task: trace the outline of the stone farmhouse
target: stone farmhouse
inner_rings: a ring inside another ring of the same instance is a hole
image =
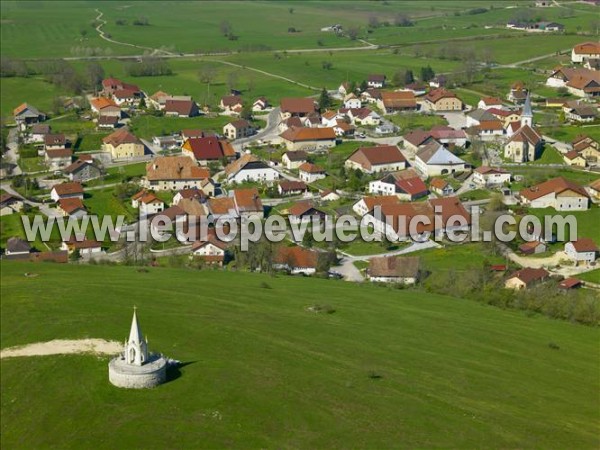
[[[519,193],[520,202],[524,205],[533,208],[546,208],[551,207],[559,211],[578,211],[587,210],[589,206],[589,196],[583,187],[571,181],[561,177],[558,177],[528,188],[523,189]]]
[[[345,167],[350,170],[358,170],[370,174],[384,172],[400,171],[406,168],[407,162],[404,156],[397,146],[386,145],[371,147],[363,147],[358,149],[348,157],[345,163]]]
[[[185,156],[165,156],[156,158],[147,164],[146,169],[146,175],[143,180],[142,184],[147,188],[155,190],[177,190],[193,188],[201,189],[203,181],[210,177],[210,173],[208,169],[204,167],[198,167],[193,160]]]
[[[126,128],[122,128],[103,138],[102,151],[110,154],[112,159],[115,160],[140,157],[144,156],[145,150],[144,144]]]

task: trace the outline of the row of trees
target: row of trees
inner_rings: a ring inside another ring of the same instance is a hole
[[[170,66],[166,60],[149,56],[145,56],[141,61],[128,63],[125,67],[125,70],[127,74],[134,77],[147,76],[159,76],[172,75],[173,72]]]
[[[397,86],[407,85],[415,82],[415,78],[414,74],[412,70],[409,69],[404,71],[401,70],[396,72],[392,78],[392,83]],[[420,68],[420,77],[421,81],[426,82],[432,80],[435,76],[435,71],[429,66]]]
[[[373,29],[378,28],[382,26],[389,26],[406,27],[413,26],[414,22],[404,13],[397,13],[394,17],[392,22],[386,21],[380,21],[376,15],[370,15],[368,19],[368,28]]]

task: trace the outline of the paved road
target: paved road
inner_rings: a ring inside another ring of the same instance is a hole
[[[337,266],[333,266],[330,270],[340,273],[344,278],[344,280],[352,282],[363,282],[364,278],[362,274],[359,270],[354,264],[354,260],[345,256],[342,256]]]
[[[10,129],[7,138],[7,149],[4,154],[3,158],[6,162],[17,165],[16,166],[12,173],[14,175],[18,175],[22,173],[21,169],[18,165],[18,161],[19,157],[18,152],[18,129],[15,127]]]
[[[352,261],[367,261],[372,258],[376,257],[389,256],[394,256],[406,254],[428,249],[435,248],[441,248],[442,245],[432,240],[428,240],[424,242],[412,242],[409,246],[393,251],[389,252],[358,256],[351,255],[344,252],[338,250],[338,252],[346,257]]]
[[[279,137],[279,133],[278,129],[280,114],[280,108],[276,107],[270,111],[266,118],[266,124],[264,128],[256,134],[249,137],[236,140],[233,143],[234,148],[239,152],[245,144],[260,140],[267,141],[271,141]]]
[[[20,194],[11,187],[9,183],[0,183],[0,188],[12,195],[19,198],[23,199],[23,202],[29,206],[39,208],[40,212],[45,215],[49,217],[63,217],[55,208],[52,208],[45,204],[28,200],[23,198],[21,194]]]
[[[346,281],[355,282],[363,282],[364,278],[361,272],[353,263],[357,261],[367,261],[371,258],[385,256],[393,256],[411,253],[417,251],[433,248],[440,248],[441,245],[433,241],[429,240],[422,243],[413,242],[410,246],[391,252],[375,254],[371,255],[355,256],[348,254],[338,250],[338,255],[341,257],[337,266],[331,267],[332,271],[336,271],[342,275]]]
[[[503,255],[520,266],[523,267],[540,268],[544,268],[551,272],[551,273],[561,275],[566,277],[575,276],[595,269],[597,267],[581,266],[563,266],[557,267],[562,260],[569,260],[569,259],[564,251],[559,251],[552,255],[547,257],[531,257],[518,255],[511,249],[503,243],[497,243],[500,250]]]

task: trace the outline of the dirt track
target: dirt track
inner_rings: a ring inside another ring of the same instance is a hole
[[[93,353],[96,354],[116,354],[120,352],[122,348],[122,344],[118,342],[101,339],[83,339],[79,340],[55,340],[8,348],[0,351],[0,359],[12,357],[41,356],[64,354]]]

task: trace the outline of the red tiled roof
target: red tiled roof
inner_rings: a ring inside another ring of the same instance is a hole
[[[67,182],[55,185],[54,185],[52,190],[56,191],[57,195],[61,196],[66,195],[83,194],[84,190],[82,186],[79,182]]]
[[[295,191],[304,191],[308,189],[306,183],[305,183],[301,181],[287,180],[279,181],[279,185],[282,191],[286,192]]]
[[[386,108],[415,108],[417,104],[414,92],[410,91],[403,91],[387,92],[385,91],[381,93],[381,98],[383,103]]]
[[[384,256],[369,259],[369,266],[368,270],[369,276],[375,277],[414,278],[418,276],[420,265],[420,258],[416,256],[401,257],[397,256]]]
[[[291,268],[317,268],[319,252],[301,247],[297,246],[292,247],[279,247],[273,259],[274,263],[278,264],[287,265]]]
[[[430,102],[432,103],[436,103],[440,100],[444,98],[458,98],[454,93],[444,88],[438,88],[433,90],[432,90],[428,93],[427,93],[425,98]]]
[[[236,207],[239,212],[263,212],[263,205],[257,188],[248,188],[246,189],[235,189],[233,192],[233,197]]]
[[[326,171],[321,167],[310,162],[306,162],[299,166],[299,171],[305,172],[308,173],[323,173]]]
[[[417,196],[421,194],[426,194],[428,191],[427,187],[421,178],[415,175],[415,177],[396,179],[396,186],[402,191],[412,196]]]
[[[56,158],[65,158],[70,157],[73,155],[73,151],[69,148],[64,148],[62,149],[49,149],[45,151],[45,152],[49,159]]]
[[[132,143],[137,144],[141,143],[137,137],[130,132],[127,128],[123,128],[118,130],[103,138],[103,143],[112,145],[114,147],[118,147],[119,145]]]
[[[166,100],[165,105],[164,111],[168,113],[175,113],[179,115],[185,116],[189,116],[193,114],[197,108],[196,104],[191,100]]]
[[[434,188],[442,190],[446,188],[447,187],[449,183],[447,181],[440,178],[433,178],[430,182],[430,186]]]
[[[493,173],[496,174],[507,174],[508,172],[504,170],[499,168],[495,168],[487,166],[483,166],[476,168],[475,171],[484,175]]]
[[[578,252],[598,252],[599,250],[593,239],[589,238],[579,238],[578,240],[570,242],[574,248]]]
[[[219,160],[225,157],[233,156],[235,153],[230,144],[225,141],[220,140],[214,136],[206,136],[208,137],[196,138],[191,138],[187,139],[183,146],[183,148],[192,152],[197,160]]]
[[[559,287],[565,289],[571,289],[580,286],[582,283],[582,281],[578,279],[574,278],[567,278],[565,279],[559,283]]]
[[[99,97],[95,98],[91,98],[90,103],[95,109],[100,110],[107,107],[114,107],[118,108],[118,105],[111,99],[104,97]]]
[[[310,200],[304,200],[296,203],[287,209],[290,216],[294,216],[299,217],[303,215],[312,210],[320,214],[324,215],[324,212],[315,207],[314,203]]]
[[[230,96],[226,96],[222,97],[221,102],[225,107],[232,107],[237,105],[241,105],[243,103],[242,100],[241,96],[231,95]]]
[[[285,113],[298,114],[307,114],[316,111],[316,105],[314,100],[310,98],[282,98],[280,103],[281,111]]]
[[[531,201],[549,194],[553,193],[557,194],[569,190],[573,191],[583,196],[588,197],[588,195],[584,188],[573,182],[562,177],[558,177],[520,191],[520,196],[521,196]]]
[[[406,159],[397,146],[387,145],[381,145],[379,146],[358,148],[348,159],[358,164],[367,169],[371,169],[372,166],[390,164],[401,162],[406,162]]]
[[[524,268],[512,274],[509,278],[515,278],[515,277],[519,279],[527,285],[533,282],[542,280],[550,275],[549,272],[544,269],[538,268]]]
[[[573,50],[575,54],[588,55],[600,54],[600,43],[596,42],[586,42],[584,43],[578,44],[574,46]]]
[[[480,99],[482,100],[484,104],[489,105],[500,105],[502,104],[502,100],[496,97],[484,97]]]
[[[331,127],[324,128],[290,127],[281,134],[280,137],[291,142],[313,141],[328,140],[335,140],[336,136],[335,131]]]
[[[80,198],[66,198],[64,199],[59,199],[58,202],[59,208],[66,212],[66,213],[70,215],[78,210],[83,209],[85,210],[85,207],[83,203]]]
[[[193,160],[186,156],[166,156],[156,158],[147,164],[146,171],[148,180],[201,180],[210,177],[210,171],[205,167],[198,167]]]

